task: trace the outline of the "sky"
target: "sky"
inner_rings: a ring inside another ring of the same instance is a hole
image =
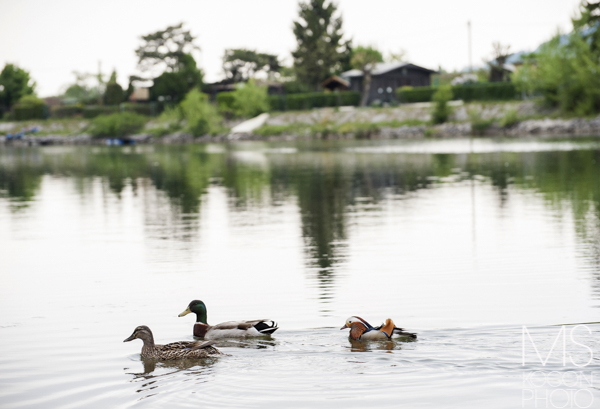
[[[225,48],[248,48],[279,55],[286,65],[293,63],[289,53],[297,46],[291,27],[298,14],[298,0],[172,0],[168,1],[146,0],[0,0],[0,67],[11,62],[30,72],[37,85],[36,92],[42,97],[60,94],[74,79],[73,71],[98,73],[99,61],[102,72],[108,74],[116,68],[119,82],[126,88],[129,75],[138,73],[134,50],[140,45],[140,36],[183,22],[195,37],[201,49],[197,59],[199,67],[205,72],[205,82],[214,82],[223,78],[222,59]],[[337,0],[338,10],[344,19],[343,32],[354,44],[377,46],[384,54],[404,49],[411,63],[433,69],[459,70],[469,65],[467,21],[471,21],[473,65],[482,65],[482,61],[491,57],[493,41],[511,45],[511,51],[531,51],[558,31],[566,32],[571,29],[570,19],[576,11],[580,0],[427,0]]]

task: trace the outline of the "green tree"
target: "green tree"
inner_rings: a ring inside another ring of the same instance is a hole
[[[197,68],[195,60],[191,54],[186,54],[181,57],[179,66],[177,70],[172,72],[165,72],[154,79],[154,83],[150,90],[150,99],[154,101],[169,101],[177,103],[181,101],[189,91],[195,88],[201,89],[203,81],[202,71]]]
[[[433,94],[432,99],[434,103],[433,107],[432,116],[432,123],[437,124],[443,123],[447,121],[452,112],[452,110],[448,103],[453,97],[452,89],[450,85],[446,85],[444,86],[440,86],[437,91]]]
[[[337,8],[333,1],[321,0],[310,0],[299,3],[299,20],[294,22],[293,32],[297,41],[297,49],[292,53],[297,79],[313,88],[318,89],[319,84],[330,75],[341,72],[349,67],[350,63],[351,48],[350,41],[343,40],[342,25],[343,21],[341,16],[335,16]]]
[[[170,26],[165,29],[141,37],[142,43],[135,52],[138,58],[138,66],[141,71],[148,74],[154,83],[150,90],[150,99],[154,100],[180,102],[191,89],[202,87],[203,73],[197,66],[192,53],[200,49],[194,42],[195,38],[191,35],[190,31],[183,28],[183,23],[174,26]]]
[[[105,105],[116,105],[120,104],[123,100],[124,92],[122,87],[117,82],[117,75],[114,69],[106,85],[104,97],[104,101]]]
[[[244,49],[226,49],[223,58],[223,67],[226,77],[236,83],[241,82],[245,82],[254,77],[257,72],[264,72],[271,77],[276,73],[280,72],[282,68],[276,55],[263,53],[259,53],[254,50]]]
[[[36,84],[31,78],[29,72],[13,64],[6,64],[0,74],[0,112],[7,111],[25,95],[33,95]]]
[[[186,96],[179,106],[181,114],[181,118],[186,120],[187,126],[187,130],[195,136],[201,136],[218,132],[221,118],[217,111],[216,107],[209,102],[207,95],[202,93],[196,89],[192,89]]]
[[[190,31],[183,28],[183,23],[181,23],[141,37],[142,43],[135,51],[138,58],[138,66],[142,72],[147,72],[152,71],[160,73],[164,71],[171,72],[179,71],[182,64],[185,64],[185,55],[200,49],[192,42],[196,39],[191,35]]]
[[[598,1],[592,2],[583,0],[581,3],[579,8],[580,14],[579,18],[573,18],[572,21],[574,30],[580,33],[590,44],[591,51],[595,53],[600,51],[600,2]]]
[[[370,89],[372,72],[375,68],[376,64],[383,61],[382,54],[376,48],[371,47],[357,46],[352,52],[352,57],[351,62],[353,67],[362,71],[363,73],[362,95],[361,100],[361,106],[366,106]]]
[[[267,91],[267,87],[263,86],[257,86],[252,79],[243,84],[238,84],[236,90],[232,92],[233,102],[232,107],[236,116],[247,117],[253,117],[269,110],[269,103]]]

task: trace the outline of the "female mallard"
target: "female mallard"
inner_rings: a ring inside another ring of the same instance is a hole
[[[193,329],[193,336],[201,338],[210,339],[232,337],[242,337],[261,336],[271,334],[277,330],[278,326],[274,321],[267,319],[248,321],[231,321],[222,323],[212,326],[207,323],[207,310],[203,301],[197,300],[193,300],[183,312],[179,314],[179,318],[191,313],[196,313],[196,322]]]
[[[416,339],[417,335],[413,333],[404,332],[402,328],[397,328],[391,319],[387,318],[385,324],[377,327],[372,326],[362,318],[355,316],[347,318],[345,325],[341,329],[351,328],[349,335],[352,340],[386,340],[391,339],[394,334],[412,339]]]
[[[143,358],[163,360],[171,360],[187,358],[203,358],[211,356],[223,355],[219,350],[212,346],[216,342],[212,341],[201,342],[199,341],[183,341],[160,345],[155,344],[151,330],[146,326],[138,326],[134,331],[131,336],[123,341],[128,342],[138,338],[143,340],[143,345],[141,355]]]

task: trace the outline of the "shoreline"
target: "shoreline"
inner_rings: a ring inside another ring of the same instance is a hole
[[[350,140],[434,139],[478,137],[530,138],[561,137],[600,137],[600,115],[590,118],[555,119],[556,112],[545,110],[533,101],[472,103],[465,104],[461,101],[451,101],[452,113],[448,122],[431,126],[431,105],[427,103],[405,104],[397,107],[379,108],[356,108],[352,107],[324,108],[307,111],[283,112],[273,113],[266,121],[264,127],[249,133],[233,133],[195,137],[188,133],[178,132],[158,137],[150,132],[157,125],[150,120],[144,130],[138,134],[117,138],[94,138],[85,132],[87,122],[79,120],[38,123],[0,123],[0,131],[7,133],[19,127],[39,127],[46,135],[27,134],[18,139],[7,139],[5,135],[0,135],[0,146],[94,145],[174,144],[197,143],[224,143],[236,141]],[[236,120],[225,124],[228,129],[240,121]]]

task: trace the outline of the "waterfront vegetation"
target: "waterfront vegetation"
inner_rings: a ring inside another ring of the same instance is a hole
[[[143,129],[156,136],[182,131],[194,136],[213,135],[228,132],[224,120],[251,118],[264,112],[295,111],[365,105],[370,73],[375,63],[384,61],[382,53],[374,47],[354,46],[344,39],[342,18],[336,16],[336,4],[325,0],[300,3],[299,20],[293,25],[299,48],[293,52],[294,67],[283,67],[277,55],[246,49],[225,50],[223,65],[226,78],[224,84],[235,84],[234,88],[209,96],[203,93],[207,88],[193,55],[199,48],[194,38],[182,23],[141,37],[141,43],[135,51],[141,76],[132,76],[126,90],[118,83],[115,71],[106,80],[102,74],[95,75],[75,72],[75,82],[66,88],[60,105],[49,107],[45,101],[35,96],[35,83],[27,71],[8,63],[0,73],[0,112],[5,120],[18,121],[70,118],[91,120],[85,131],[96,137],[124,137]],[[595,5],[582,1],[578,15],[572,19],[573,29],[570,33],[555,36],[533,53],[526,55],[509,80],[503,69],[509,47],[495,44],[496,58],[489,66],[488,74],[480,72],[465,82],[451,86],[446,83],[449,77],[443,71],[438,74],[438,85],[431,87],[401,87],[396,90],[395,99],[386,105],[395,106],[399,103],[432,102],[431,125],[452,121],[452,109],[447,101],[460,100],[466,102],[494,102],[530,99],[537,100],[547,117],[592,117],[600,112],[600,38],[597,29],[600,19],[594,11]],[[389,124],[350,121],[342,124],[320,124],[266,125],[256,131],[256,135],[269,136],[293,133],[325,137],[331,134],[354,134],[358,138],[368,137]],[[320,82],[329,75],[337,74],[352,67],[362,70],[365,78],[364,91],[318,92]],[[468,113],[474,133],[481,133],[495,124],[503,128],[512,127],[525,118],[511,111],[502,118],[484,118],[477,112]],[[133,93],[135,81],[152,80],[147,103],[126,102]],[[280,91],[270,95],[267,86],[254,78],[257,74],[266,75],[271,83],[280,83]],[[314,35],[307,37],[303,31],[306,25],[310,25]],[[62,134],[65,127],[55,126],[57,135]],[[482,81],[486,74],[492,82]]]

